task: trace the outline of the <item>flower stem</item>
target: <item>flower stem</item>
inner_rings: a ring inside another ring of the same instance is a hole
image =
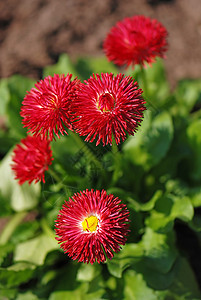
[[[22,221],[28,212],[26,212],[22,211],[24,212],[19,212],[14,215],[13,216],[7,224],[3,230],[0,237],[0,245],[6,244],[9,240],[16,228]]]
[[[146,99],[148,95],[147,77],[145,71],[145,67],[144,69],[143,65],[140,65],[141,72],[141,76],[143,83],[143,91],[144,93]]]
[[[82,148],[81,149],[84,153],[86,157],[89,161],[93,162],[97,169],[100,170],[104,178],[105,178],[105,173],[104,169],[102,165],[91,150],[89,149],[80,137],[79,135],[72,131],[70,131],[71,136],[72,136],[77,144],[78,145]]]
[[[51,168],[49,168],[48,171],[50,175],[54,178],[56,182],[61,183],[62,183],[62,181],[58,174]]]
[[[148,105],[149,105],[155,109],[157,112],[158,108],[155,105],[148,100],[149,96],[148,86],[147,82],[147,78],[144,66],[142,65],[140,65],[141,71],[141,76],[143,83],[143,88],[144,98]]]

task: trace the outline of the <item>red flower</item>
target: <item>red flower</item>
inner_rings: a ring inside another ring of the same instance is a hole
[[[61,243],[60,247],[74,260],[78,260],[79,262],[90,263],[92,264],[97,261],[98,263],[105,262],[107,256],[110,260],[114,256],[114,252],[118,252],[121,248],[120,245],[124,245],[129,231],[128,226],[129,228],[129,212],[124,204],[117,198],[116,198],[111,194],[107,195],[105,190],[99,191],[90,190],[92,191],[87,190],[76,194],[65,203],[58,216],[56,223],[56,233],[58,237],[56,239]]]
[[[152,21],[150,18],[143,16],[134,16],[130,18],[126,18],[119,22],[117,22],[116,26],[112,27],[110,32],[106,38],[104,42],[103,46],[105,53],[109,60],[120,66],[125,65],[129,66],[130,65],[140,64],[143,65],[145,61],[151,63],[155,61],[155,56],[164,57],[164,53],[167,49],[167,43],[166,39],[168,34],[166,30],[161,23],[154,19]]]
[[[44,171],[48,170],[48,166],[52,163],[53,158],[52,157],[52,152],[49,143],[49,141],[43,140],[42,141],[40,137],[28,136],[21,140],[21,144],[16,145],[14,151],[14,155],[12,159],[14,163],[11,166],[15,173],[15,179],[19,179],[19,183],[20,185],[27,181],[30,183],[34,181],[36,182],[41,181],[45,182],[44,175]]]
[[[142,90],[138,88],[138,84],[129,76],[124,77],[121,73],[116,76],[106,73],[100,75],[96,74],[83,84],[80,84],[80,88],[77,92],[77,97],[74,102],[73,107],[76,116],[74,126],[75,130],[81,135],[87,136],[85,140],[92,142],[98,135],[97,146],[102,139],[103,145],[108,144],[112,145],[112,135],[113,135],[117,144],[126,139],[126,132],[131,135],[133,135],[143,118],[143,111],[146,109],[144,105],[145,102],[141,96]]]
[[[62,135],[66,133],[65,126],[69,128],[71,127],[70,114],[70,105],[74,95],[76,87],[79,81],[75,79],[71,81],[72,74],[67,74],[67,76],[55,74],[54,77],[48,76],[43,80],[40,80],[27,94],[24,99],[22,103],[21,116],[23,117],[23,121],[24,127],[28,127],[30,132],[36,136],[41,135],[42,138],[52,140],[55,136],[59,137],[59,131]]]

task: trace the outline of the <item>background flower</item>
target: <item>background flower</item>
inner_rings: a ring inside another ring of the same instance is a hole
[[[154,62],[156,56],[164,57],[164,54],[167,49],[167,41],[166,39],[168,34],[165,28],[161,23],[154,19],[152,21],[150,18],[143,16],[134,16],[130,18],[126,18],[119,22],[113,27],[111,29],[104,42],[103,46],[105,53],[109,60],[120,66],[125,65],[129,66],[130,65],[140,64],[142,65],[146,62],[150,63]]]
[[[92,191],[87,190],[76,194],[65,203],[58,216],[56,223],[56,229],[57,239],[61,245],[60,247],[73,259],[78,261],[93,264],[96,260],[98,263],[105,262],[106,256],[110,259],[114,256],[114,252],[118,252],[121,248],[120,245],[124,245],[129,231],[128,226],[129,228],[129,212],[124,204],[117,198],[110,194],[108,196],[105,190],[99,191],[90,190]]]
[[[112,145],[112,135],[113,135],[117,144],[126,139],[126,132],[131,135],[133,135],[140,123],[143,117],[143,111],[146,109],[144,105],[145,101],[142,97],[142,90],[138,88],[138,84],[129,76],[125,76],[121,74],[114,76],[114,74],[102,73],[101,76],[97,74],[85,81],[85,84],[80,84],[80,87],[77,93],[77,97],[73,105],[74,112],[77,117],[76,121],[74,124],[76,131],[81,135],[87,136],[85,140],[92,142],[97,136],[98,138],[96,144],[98,145],[102,139],[103,145],[108,144]]]
[[[44,171],[48,170],[48,166],[51,165],[53,159],[52,156],[52,152],[49,143],[49,141],[43,140],[40,137],[28,136],[21,140],[21,144],[16,145],[15,149],[12,151],[14,152],[12,168],[15,173],[15,179],[19,179],[19,183],[20,185],[27,181],[30,183],[34,181],[36,182],[41,181],[45,182],[44,175]]]
[[[59,131],[62,135],[66,133],[65,126],[71,129],[70,112],[70,108],[71,102],[75,95],[75,90],[77,85],[79,81],[75,79],[71,81],[72,74],[67,74],[67,76],[55,74],[54,77],[48,76],[43,80],[40,80],[27,94],[24,99],[22,103],[21,116],[23,117],[23,121],[24,127],[28,127],[30,132],[35,135],[41,135],[42,138],[52,140],[55,134],[59,138]]]

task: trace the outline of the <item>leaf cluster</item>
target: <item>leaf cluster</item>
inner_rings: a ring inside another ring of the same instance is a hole
[[[138,82],[140,87],[145,89],[144,76],[147,78],[144,96],[147,101],[147,109],[140,130],[133,136],[128,136],[127,140],[117,148],[95,146],[95,143],[87,144],[88,152],[69,135],[51,143],[54,160],[52,168],[61,180],[56,182],[51,173],[46,175],[46,183],[19,186],[13,177],[10,166],[13,146],[27,135],[22,126],[19,113],[25,93],[33,86],[36,81],[17,75],[0,81],[0,117],[5,123],[0,129],[0,231],[0,299],[34,300],[87,299],[134,299],[139,300],[200,299],[201,275],[200,271],[201,231],[201,113],[201,79],[193,80],[181,80],[173,91],[169,88],[162,62],[159,58],[152,67],[147,67],[144,75],[137,66],[134,71],[127,70]],[[129,241],[114,258],[104,264],[85,265],[74,262],[61,252],[54,237],[54,221],[64,201],[74,194],[87,188],[104,189],[121,199],[129,208],[131,221]],[[63,54],[56,65],[48,66],[44,69],[43,76],[70,73],[84,80],[94,73],[109,72],[117,74],[119,70],[104,58],[79,58],[73,63],[67,55]],[[91,152],[100,162],[102,167],[98,168],[89,157]]]

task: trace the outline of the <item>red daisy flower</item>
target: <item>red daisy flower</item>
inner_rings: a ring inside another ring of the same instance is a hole
[[[56,233],[58,237],[56,239],[61,243],[60,247],[74,260],[78,260],[79,262],[90,263],[92,264],[97,261],[98,263],[106,261],[106,256],[110,259],[121,249],[120,245],[124,245],[129,231],[129,212],[124,204],[117,198],[110,194],[108,196],[105,190],[99,191],[90,190],[92,191],[87,190],[76,194],[64,204],[56,221]]]
[[[74,126],[75,130],[81,135],[87,136],[85,140],[92,142],[98,135],[97,146],[102,139],[103,145],[108,144],[112,145],[112,135],[113,135],[117,144],[126,139],[126,132],[131,135],[133,135],[143,118],[143,112],[146,108],[144,107],[145,102],[141,95],[143,90],[138,89],[138,84],[129,76],[124,77],[121,73],[116,76],[112,74],[105,73],[100,75],[96,74],[83,84],[80,84],[80,88],[77,92],[77,97],[72,105],[76,116]]]
[[[21,140],[21,144],[16,145],[14,151],[14,155],[12,159],[14,163],[11,166],[15,173],[15,179],[19,179],[19,183],[20,185],[27,181],[30,183],[34,181],[36,182],[41,181],[45,182],[44,175],[44,171],[48,170],[48,166],[51,165],[53,159],[52,156],[52,152],[50,146],[50,142],[46,140],[42,140],[40,137],[28,136]]]
[[[154,19],[151,20],[150,18],[143,16],[134,16],[130,18],[126,18],[119,22],[113,27],[111,29],[104,42],[103,46],[105,53],[109,60],[120,66],[125,65],[129,66],[130,65],[140,64],[143,65],[145,61],[151,63],[155,61],[155,56],[164,57],[164,53],[167,49],[167,41],[166,39],[168,34],[166,29],[161,23]]]
[[[70,108],[71,102],[74,97],[76,87],[79,82],[76,78],[71,82],[72,74],[67,74],[67,76],[55,74],[54,77],[48,76],[44,79],[35,84],[35,88],[32,88],[26,95],[22,103],[21,115],[23,118],[22,122],[24,126],[29,128],[29,132],[37,136],[40,135],[43,139],[47,139],[52,140],[55,136],[59,137],[59,131],[62,135],[65,133],[67,134],[65,127],[71,128],[70,114]]]

